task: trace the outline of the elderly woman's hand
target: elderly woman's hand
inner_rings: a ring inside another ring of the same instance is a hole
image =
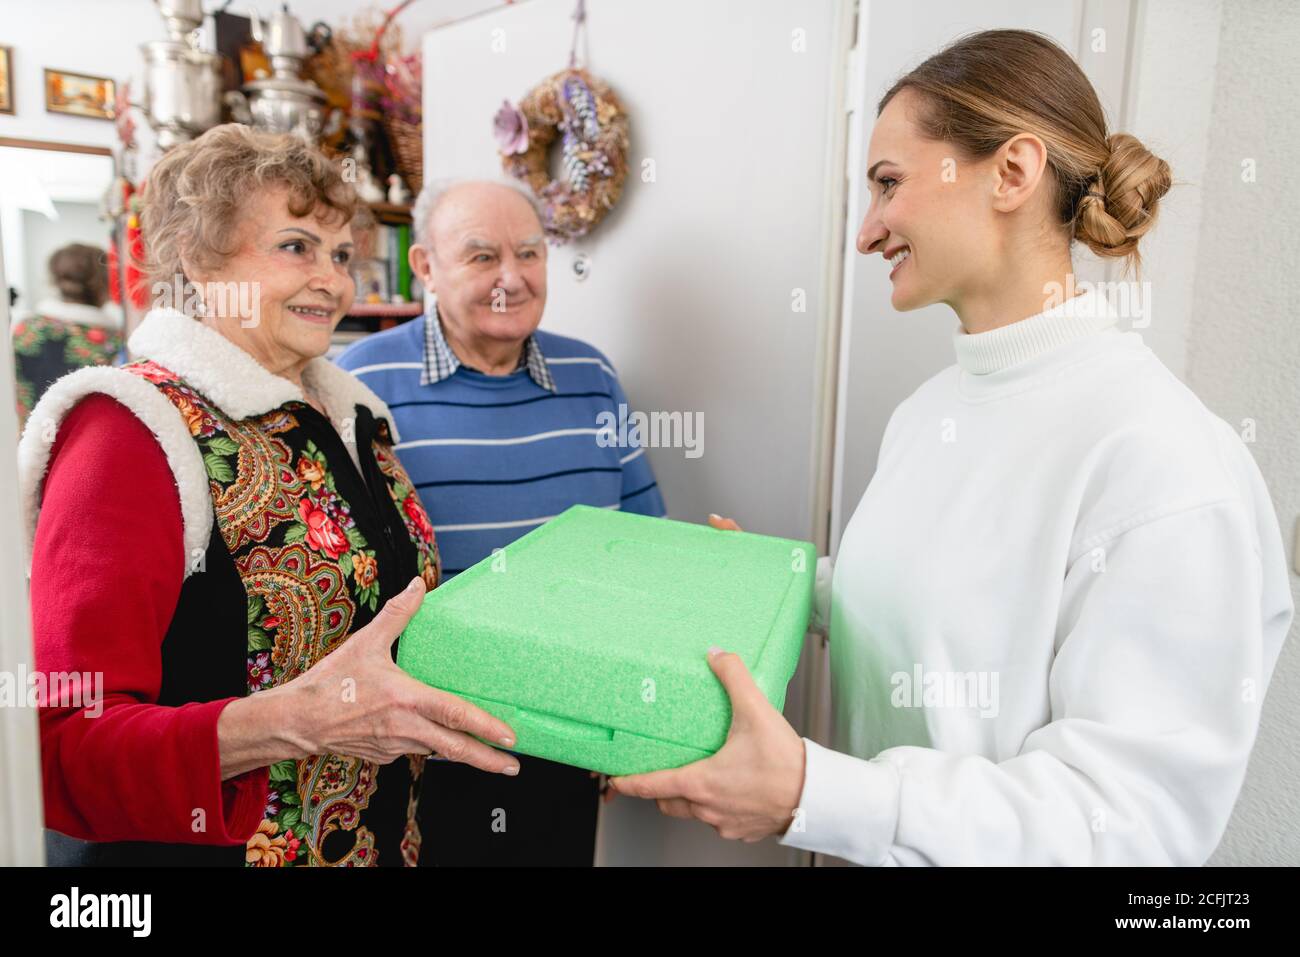
[[[511,747],[516,739],[508,725],[454,695],[427,686],[404,673],[392,660],[392,644],[421,605],[426,590],[417,577],[404,592],[387,602],[369,624],[350,635],[341,646],[303,674],[276,688],[270,688],[228,705],[218,722],[223,778],[281,759],[328,753],[343,754],[385,764],[407,754],[437,752],[448,760],[465,763],[486,771],[518,774],[519,760],[482,743],[476,737]]]
[[[731,698],[733,717],[727,740],[715,755],[680,768],[611,779],[611,785],[620,793],[635,797],[655,798],[661,811],[671,816],[698,819],[714,827],[722,838],[754,842],[785,831],[791,823],[803,787],[804,747],[802,739],[757,687],[739,655],[711,649],[708,662]]]

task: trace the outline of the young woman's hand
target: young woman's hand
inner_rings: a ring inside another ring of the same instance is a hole
[[[733,520],[729,518],[725,518],[711,513],[708,517],[708,524],[715,529],[742,531],[739,525]]]
[[[762,694],[739,656],[711,648],[708,662],[730,697],[733,715],[727,741],[715,755],[677,769],[613,778],[609,782],[620,794],[656,800],[661,811],[669,816],[698,819],[714,827],[721,837],[752,842],[787,831],[803,789],[804,745],[799,735]]]

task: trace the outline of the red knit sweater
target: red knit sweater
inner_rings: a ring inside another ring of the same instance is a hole
[[[264,767],[222,782],[216,726],[221,711],[234,698],[169,707],[156,704],[161,682],[161,645],[181,593],[184,562],[183,529],[178,491],[164,453],[147,427],[127,408],[106,395],[93,395],[78,403],[60,426],[44,483],[32,563],[31,602],[36,666],[41,672],[102,672],[100,716],[88,716],[95,708],[44,705],[39,711],[46,826],[74,837],[98,841],[136,840],[223,845],[244,844],[263,818],[269,775]]]

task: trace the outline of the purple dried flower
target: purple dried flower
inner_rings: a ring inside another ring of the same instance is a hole
[[[501,153],[506,156],[525,153],[529,147],[529,134],[527,118],[515,107],[507,99],[494,117],[494,133]]]

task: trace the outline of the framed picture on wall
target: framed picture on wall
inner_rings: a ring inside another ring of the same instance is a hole
[[[114,119],[115,83],[112,79],[46,68],[44,72],[46,109],[51,112],[108,120]]]
[[[14,105],[12,58],[12,47],[6,46],[0,46],[0,113],[14,115]]]

